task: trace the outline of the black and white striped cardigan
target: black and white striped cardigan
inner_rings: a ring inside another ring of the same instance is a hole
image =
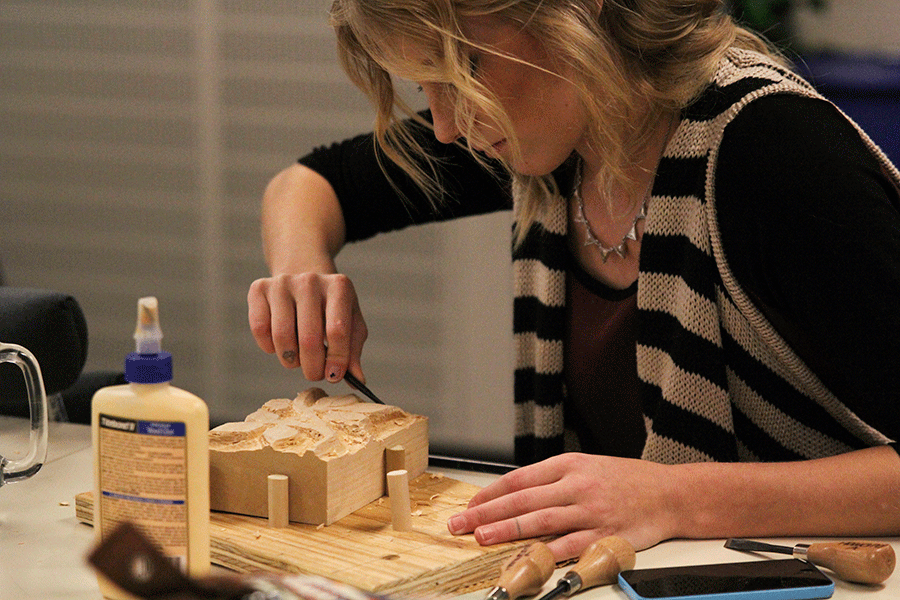
[[[637,364],[648,437],[642,458],[667,463],[710,461],[776,461],[829,456],[857,448],[887,443],[888,439],[842,404],[801,360],[754,305],[733,276],[723,254],[715,212],[715,169],[718,149],[725,127],[745,105],[763,95],[785,92],[820,97],[806,82],[757,53],[731,49],[722,61],[712,84],[682,115],[682,121],[666,149],[656,177],[642,243],[637,290]],[[516,462],[523,465],[575,448],[564,424],[563,339],[565,328],[567,203],[559,198],[513,252],[515,286],[514,325],[517,353],[515,380],[516,424]],[[859,132],[899,186],[900,174],[863,132]]]

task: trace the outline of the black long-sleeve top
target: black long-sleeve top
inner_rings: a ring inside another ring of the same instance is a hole
[[[724,250],[736,277],[780,333],[829,388],[860,417],[896,441],[900,438],[900,195],[852,128],[826,101],[791,95],[776,95],[752,102],[726,127],[716,170],[717,212]],[[420,190],[397,167],[389,166],[387,172],[406,200],[396,192],[380,167],[371,135],[365,135],[315,150],[299,161],[323,175],[335,189],[345,217],[347,241],[354,241],[414,224],[510,209],[509,181],[500,171],[488,172],[459,146],[439,144],[423,129],[425,144],[441,161],[445,194],[441,209],[436,213]]]

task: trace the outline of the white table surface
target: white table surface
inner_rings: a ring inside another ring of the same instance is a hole
[[[29,480],[4,486],[0,490],[0,600],[99,600],[101,596],[94,575],[83,559],[93,543],[93,530],[76,520],[74,496],[92,488],[92,467],[90,445],[90,427],[82,425],[51,423],[48,459],[40,472]],[[637,567],[644,568],[752,560],[753,556],[725,549],[722,540],[696,541],[677,540],[663,543],[637,554]],[[874,587],[851,584],[836,580],[835,599],[900,600],[900,576],[896,573],[883,585]],[[18,459],[28,435],[28,421],[0,416],[0,455]],[[616,586],[606,586],[585,591],[578,595],[579,600],[625,599],[625,594]],[[440,470],[452,477],[482,486],[490,482],[495,476],[451,470]],[[482,600],[486,592],[482,591],[461,596],[459,600]],[[547,584],[545,592],[550,590],[566,569],[559,569]],[[888,542],[900,553],[900,538],[889,538]],[[806,540],[768,540],[777,543],[813,542]]]

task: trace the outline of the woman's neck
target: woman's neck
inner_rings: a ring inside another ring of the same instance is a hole
[[[639,265],[640,243],[643,232],[644,222],[638,218],[650,194],[658,164],[677,122],[677,116],[671,113],[656,120],[657,124],[647,137],[648,141],[635,154],[635,159],[625,173],[631,183],[614,185],[610,194],[603,194],[596,181],[602,162],[596,157],[579,153],[582,157],[580,189],[569,201],[569,237],[572,254],[585,271],[608,286],[618,289],[628,288],[636,279]],[[603,252],[588,239],[594,237],[607,249],[624,243],[622,255],[615,252],[607,254],[607,260],[603,259]],[[625,239],[633,223],[637,240]]]
[[[632,152],[631,161],[621,167],[622,181],[613,183],[612,189],[608,192],[603,192],[598,182],[599,174],[605,163],[602,153],[594,150],[587,142],[575,150],[580,157],[582,162],[581,178],[583,187],[582,192],[588,191],[594,201],[602,199],[607,207],[606,213],[610,219],[621,218],[625,213],[629,213],[641,203],[648,184],[652,184],[658,164],[678,121],[678,114],[667,111],[661,113],[652,121],[653,125],[644,137],[646,139]],[[594,189],[598,194],[593,194]]]

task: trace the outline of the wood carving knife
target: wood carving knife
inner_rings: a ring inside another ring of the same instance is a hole
[[[543,596],[538,600],[553,600],[560,596],[570,596],[578,592],[595,586],[615,583],[620,572],[633,569],[636,561],[635,551],[629,542],[616,536],[610,536],[595,541],[583,551],[578,561],[564,576],[560,578],[555,588]]]
[[[348,370],[346,370],[343,379],[375,403],[384,405],[385,403],[381,400]],[[328,347],[326,343],[325,346],[326,352]]]
[[[535,542],[521,549],[504,563],[496,586],[490,590],[484,600],[515,600],[523,596],[529,596],[537,594],[552,574],[555,568],[555,562],[551,551],[543,542]]]
[[[384,405],[385,403],[381,400],[363,384],[347,370],[344,375],[344,380],[362,393],[375,403]]]
[[[788,554],[826,568],[845,581],[867,584],[879,584],[888,578],[894,570],[896,560],[894,550],[890,544],[878,542],[855,541],[827,542],[789,546],[777,545],[737,538],[726,540],[725,547],[733,550],[769,552]]]

